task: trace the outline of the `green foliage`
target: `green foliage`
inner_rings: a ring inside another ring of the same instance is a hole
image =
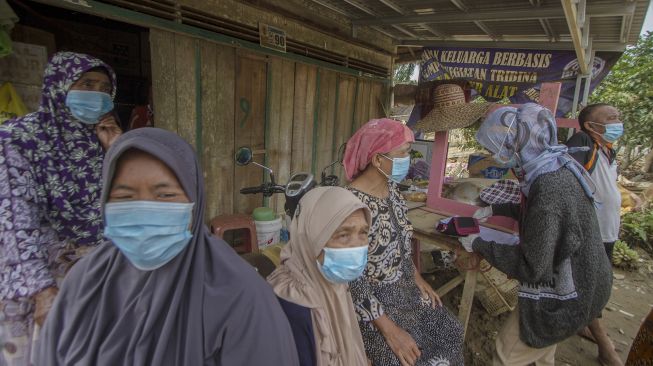
[[[630,212],[623,215],[621,219],[621,231],[620,236],[622,240],[631,246],[638,246],[653,254],[653,208],[649,208],[645,210],[636,212]]]
[[[468,150],[472,149],[477,151],[481,151],[485,150],[478,142],[476,138],[476,134],[478,131],[482,122],[482,118],[478,121],[477,121],[472,125],[461,129],[462,137],[463,137],[463,141],[461,145],[462,148]]]
[[[416,63],[408,63],[406,64],[402,64],[396,65],[393,81],[394,81],[394,84],[414,84],[418,83],[414,80],[411,80],[412,75],[417,65]]]
[[[618,240],[614,245],[612,261],[614,265],[621,268],[625,268],[632,269],[637,267],[639,256],[637,252],[629,247],[624,241]]]
[[[420,158],[424,158],[423,154],[419,151],[415,150],[413,150],[411,148],[410,155],[411,160],[419,159]]]
[[[636,147],[653,147],[653,32],[649,31],[644,35],[642,35],[636,45],[627,49],[606,78],[594,91],[590,99],[590,103],[608,103],[619,109],[622,115],[622,120],[625,124],[625,134],[619,141],[617,145],[619,149],[624,149],[626,154],[626,165],[636,157],[631,155]]]

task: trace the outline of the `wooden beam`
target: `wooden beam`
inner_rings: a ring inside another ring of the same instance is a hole
[[[407,49],[409,50],[409,52],[413,58],[418,58],[418,57],[414,52],[412,48]]]
[[[444,34],[440,31],[434,28],[428,24],[424,23],[422,23],[418,24],[436,36],[441,38],[445,38]]]
[[[355,7],[360,10],[370,15],[375,15],[375,13],[364,4],[361,3],[355,0],[344,0],[344,2]],[[351,14],[348,16],[351,17]]]
[[[468,11],[468,7],[464,4],[462,0],[450,0],[450,2],[460,10],[463,12],[467,13]]]
[[[555,41],[558,41],[560,38],[559,33],[558,35],[556,31],[551,25],[549,19],[545,19],[543,20],[549,31],[551,35]]]
[[[548,39],[528,41],[511,41],[507,40],[497,41],[473,41],[449,39],[445,40],[426,37],[421,40],[416,40],[408,39],[402,40],[400,46],[427,47],[459,47],[482,48],[517,48],[530,49],[553,50],[574,50],[573,42],[563,41],[552,42]],[[597,51],[624,52],[627,43],[612,42],[592,42],[592,50]]]
[[[400,14],[404,14],[404,11],[396,4],[393,1],[389,0],[379,0],[380,2],[389,7],[395,11]]]
[[[551,35],[547,26],[544,20],[545,19],[538,19],[540,25],[547,36],[548,37],[551,39],[553,39],[552,35]]]
[[[496,39],[496,35],[490,30],[490,28],[485,25],[482,21],[477,20],[473,22],[478,28],[493,39]],[[467,5],[462,1],[464,0],[450,0],[451,3],[455,6],[461,11],[465,13],[468,13],[469,9]]]
[[[459,285],[464,282],[464,277],[463,279],[462,275],[459,275],[454,278],[448,282],[437,289],[436,292],[440,297],[444,296]]]
[[[456,23],[480,21],[526,20],[544,18],[565,18],[565,12],[558,6],[543,6],[536,9],[531,7],[525,8],[481,11],[465,13],[456,12],[440,13],[424,15],[415,15],[382,17],[374,16],[352,20],[353,24],[365,25],[405,24],[422,23]],[[617,5],[609,4],[598,4],[590,7],[587,12],[586,16],[591,17],[620,16],[633,14],[635,8],[635,4],[621,4]],[[344,0],[348,2],[353,0]]]
[[[573,43],[578,62],[582,74],[586,76],[589,72],[589,66],[586,51],[582,44],[583,42],[583,34],[577,20],[579,19],[576,5],[573,0],[561,0],[562,5]]]
[[[478,272],[474,270],[468,270],[465,274],[465,284],[463,288],[463,292],[459,309],[458,318],[461,323],[462,323],[464,331],[464,337],[466,334],[467,327],[469,320],[472,306],[477,282],[477,276]]]
[[[371,27],[371,28],[383,34],[396,40],[398,37],[397,36],[392,34],[388,32],[382,28],[377,26],[376,26]]]
[[[403,27],[397,25],[393,25],[391,26],[403,33],[409,36],[410,37],[415,38],[419,38],[418,36],[413,33],[409,31]]]
[[[628,36],[630,32],[632,26],[633,16],[631,15],[624,15],[622,18],[621,24],[621,28],[620,41],[625,43],[628,42]]]
[[[343,0],[347,3],[372,16],[376,16],[376,13],[366,5],[359,2],[355,0]],[[393,24],[392,26],[403,33],[413,38],[419,38],[414,34],[403,27]],[[396,39],[397,37],[388,35],[388,33],[384,32],[383,33],[389,36]],[[378,31],[379,30],[378,26],[373,28]],[[351,17],[351,14],[348,16]]]
[[[493,39],[497,39],[498,38],[494,32],[484,23],[480,21],[474,21],[474,24],[485,33]]]
[[[324,1],[316,0],[310,0],[315,3],[331,10],[347,17],[351,17],[351,14],[350,14],[343,10]]]

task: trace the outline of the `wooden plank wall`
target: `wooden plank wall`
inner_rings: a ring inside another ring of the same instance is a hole
[[[264,57],[248,52],[237,52],[236,62],[235,109],[235,147],[249,146],[254,152],[254,161],[260,164],[265,164],[266,107],[267,87],[267,63]],[[262,183],[265,175],[263,169],[253,164],[244,167],[238,166],[235,170],[236,191],[231,192],[234,196],[234,213],[249,213],[255,208],[263,205],[262,195],[241,195],[238,190],[243,187],[256,186]]]
[[[250,146],[255,152],[254,161],[267,164],[274,170],[278,183],[285,183],[293,173],[302,171],[313,172],[319,181],[322,169],[338,158],[338,149],[359,127],[370,119],[385,116],[382,105],[387,99],[383,82],[352,76],[324,68],[278,57],[267,56],[165,31],[152,29],[150,33],[152,61],[153,90],[156,126],[175,131],[200,151],[207,195],[207,220],[220,214],[248,213],[265,203],[261,195],[243,196],[238,192],[241,188],[260,184],[263,180],[264,171],[256,166],[239,167],[233,161],[235,150],[241,146]],[[278,212],[283,212],[283,195],[275,195],[266,203]],[[338,174],[343,185],[346,179],[340,165],[327,172]]]

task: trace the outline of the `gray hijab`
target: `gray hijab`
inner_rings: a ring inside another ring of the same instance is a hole
[[[289,324],[273,292],[263,279],[224,242],[212,236],[202,220],[205,207],[202,174],[192,147],[172,132],[154,128],[142,128],[125,133],[113,145],[105,157],[103,176],[103,206],[106,201],[117,162],[121,155],[129,149],[139,149],[157,157],[175,173],[190,200],[195,203],[192,228],[193,237],[187,247],[175,258],[164,266],[153,271],[141,271],[135,268],[116,246],[107,241],[73,267],[67,276],[42,331],[37,351],[37,365],[269,365],[290,366],[298,364],[297,353]]]

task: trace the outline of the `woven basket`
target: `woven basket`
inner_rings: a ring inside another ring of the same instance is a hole
[[[514,309],[517,304],[518,281],[510,279],[508,279],[506,275],[495,268],[490,266],[484,259],[480,265],[482,277],[479,282],[485,286],[479,286],[476,295],[485,309],[490,315],[495,316]]]

